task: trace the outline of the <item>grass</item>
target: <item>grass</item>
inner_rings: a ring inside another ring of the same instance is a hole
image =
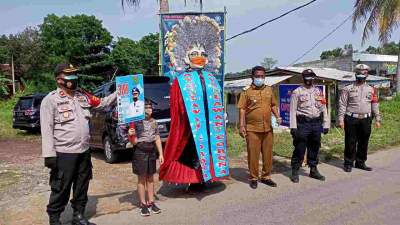
[[[373,127],[369,145],[369,152],[372,152],[400,144],[400,95],[391,101],[382,101],[380,104],[380,108],[382,116],[382,125],[380,129],[376,129]],[[337,128],[332,128],[328,134],[322,136],[321,154],[323,158],[328,159],[335,157],[342,157],[344,148],[344,131]],[[274,144],[273,148],[274,154],[283,157],[290,158],[293,150],[292,139],[288,132],[274,133]],[[238,129],[234,127],[228,127],[228,145],[230,156],[235,157],[246,151],[246,147],[245,140],[240,137]]]
[[[17,171],[9,170],[2,170],[4,171],[0,171],[0,192],[11,185],[16,184],[20,179],[20,175]]]

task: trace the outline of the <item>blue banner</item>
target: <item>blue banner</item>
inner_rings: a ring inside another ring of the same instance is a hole
[[[190,13],[181,13],[161,14],[161,18],[160,35],[162,39],[161,44],[161,59],[162,63],[161,68],[161,74],[170,77],[171,81],[179,74],[184,71],[185,68],[176,68],[172,62],[171,58],[171,54],[167,52],[169,48],[176,48],[176,44],[168,44],[168,41],[171,36],[173,27],[181,21],[185,19],[185,17],[193,18],[197,16],[206,16],[213,20],[219,27],[220,31],[220,40],[219,49],[220,53],[218,66],[217,71],[212,71],[210,67],[215,60],[211,60],[205,69],[208,71],[213,73],[218,81],[221,88],[223,88],[224,74],[224,69],[225,61],[224,63],[225,49],[225,12],[201,13],[196,13],[192,12]]]
[[[209,122],[210,134],[207,130],[207,123],[205,115],[206,111],[204,105],[203,92],[200,79],[196,72],[182,73],[178,78],[178,79],[190,125],[201,167],[204,181],[212,179],[210,170],[211,158],[216,178],[217,177],[223,177],[229,175],[229,168],[226,142],[226,135],[224,115],[224,109],[222,101],[222,93],[217,81],[210,73],[203,72],[206,90],[206,96],[208,96],[208,104]],[[210,136],[210,147],[208,141]]]
[[[116,77],[117,96],[117,100],[118,122],[121,124],[127,124],[134,121],[143,120],[145,116],[144,115],[144,91],[143,74],[134,75],[120,76]]]
[[[280,84],[279,87],[279,106],[280,116],[282,119],[282,126],[286,126],[289,127],[290,125],[290,100],[292,92],[297,88],[301,86],[300,84]],[[325,94],[325,86],[323,85],[316,85],[314,86],[318,88],[322,91],[320,92]]]

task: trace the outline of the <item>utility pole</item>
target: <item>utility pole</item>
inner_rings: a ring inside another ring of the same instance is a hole
[[[399,47],[398,61],[397,64],[397,72],[395,80],[396,82],[396,94],[399,95],[400,95],[400,40],[398,45]]]
[[[15,88],[15,77],[14,70],[14,66],[13,53],[11,56],[11,66],[12,80],[13,94],[14,96],[16,91]]]

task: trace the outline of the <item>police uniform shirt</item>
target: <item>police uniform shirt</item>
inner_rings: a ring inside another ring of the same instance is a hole
[[[42,157],[51,157],[56,156],[56,152],[69,153],[82,153],[88,150],[90,137],[89,128],[89,120],[92,116],[90,111],[91,107],[87,96],[79,92],[75,92],[73,97],[68,97],[62,89],[58,88],[58,89],[49,93],[42,101],[40,111],[40,117],[42,140]],[[103,108],[115,101],[116,97],[116,92],[105,98],[101,99],[101,103],[94,108],[98,109]]]
[[[330,128],[330,117],[328,116],[325,97],[319,88],[312,86],[311,88],[307,88],[302,86],[295,89],[292,93],[290,101],[290,128],[297,128],[297,116],[304,116],[308,118],[317,118],[321,116],[321,113],[323,113],[323,128]]]
[[[339,122],[343,122],[345,114],[348,113],[360,114],[364,115],[373,113],[375,116],[377,122],[381,121],[381,116],[379,110],[378,96],[374,88],[365,83],[361,85],[352,84],[344,87],[340,95],[339,103],[339,107],[338,118]]]
[[[128,107],[126,112],[128,117],[137,117],[144,114],[144,102],[140,100],[135,101],[137,102],[131,102]]]
[[[246,110],[245,116],[246,122],[246,130],[253,132],[267,132],[271,130],[271,111],[272,107],[276,107],[277,103],[273,95],[272,87],[264,85],[263,87],[257,88],[253,83],[252,85],[244,88],[239,100],[238,104],[238,108]]]
[[[135,123],[135,130],[137,138],[137,142],[154,142],[159,134],[159,132],[158,125],[156,120],[152,118],[153,119],[148,120],[144,120],[136,122]]]

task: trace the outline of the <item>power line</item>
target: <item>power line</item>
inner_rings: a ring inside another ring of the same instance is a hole
[[[296,63],[304,57],[313,50],[321,43],[326,39],[329,37],[342,26],[350,19],[352,18],[354,10],[349,16],[336,27],[330,32],[317,42],[308,50],[303,54],[291,63],[289,66],[291,66]]]
[[[281,18],[291,13],[309,5],[317,1],[318,0],[313,0],[309,2],[291,10],[275,18],[269,20],[255,27],[248,30],[242,32],[231,37],[225,40],[228,41],[237,37],[243,35],[247,33],[249,33],[265,25]]]

